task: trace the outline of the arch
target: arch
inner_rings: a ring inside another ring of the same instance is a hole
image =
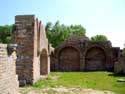
[[[61,51],[66,48],[72,48],[76,50],[80,53],[80,52],[79,48],[76,47],[72,45],[68,44],[65,45],[60,47],[59,46],[57,50],[56,48],[54,52],[56,52],[56,55],[59,56]]]
[[[37,52],[41,51],[40,50],[41,45],[40,44],[41,40],[40,39],[41,35],[40,37],[41,33],[41,20],[40,23],[38,20],[37,22]],[[39,55],[39,53],[36,54]]]
[[[106,70],[106,54],[104,50],[100,47],[92,47],[88,49],[85,55],[85,70],[88,71],[97,71]]]
[[[40,55],[40,75],[47,75],[48,73],[48,61],[47,50],[45,49],[43,49]]]
[[[59,56],[59,70],[62,71],[80,71],[80,54],[78,50],[72,47],[67,47],[63,48],[61,51],[60,49]]]

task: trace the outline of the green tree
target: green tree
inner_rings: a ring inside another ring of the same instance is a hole
[[[123,48],[122,53],[123,56],[125,56],[125,48]]]
[[[124,48],[122,50],[122,54],[125,58],[125,45],[124,43]]]
[[[74,35],[81,35],[79,36],[84,35],[85,35],[86,31],[85,28],[84,28],[80,25],[72,25],[68,28],[70,28],[70,32]]]
[[[75,35],[85,35],[85,29],[80,25],[75,25],[67,26],[63,24],[60,24],[58,20],[54,25],[50,22],[47,23],[45,28],[46,30],[47,36],[50,43],[52,43],[52,46],[55,47],[56,47],[60,44],[65,40],[69,38],[70,36]]]
[[[52,42],[53,47],[55,47],[59,44],[66,39],[67,39],[68,35],[69,36],[68,32],[68,28],[64,25],[60,25],[59,22],[58,20],[53,26],[52,23],[49,22],[47,23],[45,29],[46,27],[47,35],[48,39],[51,44]]]
[[[0,26],[0,43],[10,43],[11,39],[11,37],[12,25],[6,25],[4,26]]]
[[[106,36],[104,35],[95,35],[97,36],[92,36],[91,39],[93,41],[107,41],[108,40]]]

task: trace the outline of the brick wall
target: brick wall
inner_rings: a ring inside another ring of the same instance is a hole
[[[47,62],[43,62],[45,64],[42,67],[46,66],[47,63],[48,67],[44,70],[48,70],[46,73],[46,76],[49,72],[49,61],[48,46],[48,39],[46,37],[46,33],[42,23],[33,15],[17,15],[15,18],[15,22],[13,30],[13,42],[17,44],[18,44],[17,51],[16,71],[19,77],[18,77],[20,85],[31,84],[32,84],[40,78],[41,76],[40,72],[41,68],[40,65],[42,60],[43,61],[44,59],[43,57],[41,60],[40,62],[40,58],[40,57],[42,53],[43,49],[46,50],[46,56]]]
[[[112,46],[110,41],[91,41],[85,36],[73,36],[71,37],[63,42],[63,43],[58,46],[51,55],[51,71],[89,71],[103,70],[114,71],[113,66],[114,68],[114,64],[112,60]],[[72,51],[69,50],[74,49],[74,51]],[[78,53],[74,53],[75,50]],[[74,68],[77,66],[77,70]],[[67,49],[68,48],[67,52],[65,49]],[[73,64],[77,64],[75,65]],[[72,66],[76,66],[74,67]]]
[[[18,94],[19,90],[18,92],[18,84],[16,72],[15,68],[16,54],[17,53],[13,52],[8,55],[7,46],[6,44],[0,44],[0,94]]]
[[[18,75],[18,79],[20,83],[20,85],[28,83],[31,84],[33,79],[33,65],[34,49],[33,51],[34,47],[34,15],[29,15],[31,16],[26,15],[28,16],[16,16],[15,19],[15,25],[14,38],[15,38],[14,40],[17,45],[18,43],[17,52],[17,56],[16,67],[16,71]]]

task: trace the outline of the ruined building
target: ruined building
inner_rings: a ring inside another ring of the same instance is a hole
[[[16,74],[16,54],[15,50],[16,52],[16,47],[13,45],[8,45],[7,47],[7,44],[0,44],[0,94],[19,94],[19,89],[18,84],[19,86],[18,80],[18,76]]]
[[[89,40],[89,38],[85,36],[73,36],[66,40],[61,44],[53,51],[51,50],[51,46],[48,42],[48,40],[46,36],[46,32],[43,25],[41,21],[40,21],[33,15],[17,15],[15,18],[15,23],[12,32],[12,43],[14,43],[7,46],[7,44],[0,44],[0,94],[18,94],[18,85],[32,84],[38,80],[41,76],[47,75],[50,71],[50,66],[52,71],[113,71],[118,73],[121,72],[125,73],[125,58],[121,54],[120,48],[118,47],[112,47],[112,45],[110,41],[93,41]]]
[[[66,40],[60,45],[55,50],[53,54],[52,52],[51,59],[51,70],[54,71],[114,71],[114,64],[119,60],[120,54],[120,48],[114,47],[113,48],[110,41],[94,41],[88,40],[90,39],[85,36],[72,36],[72,37],[67,40]]]
[[[50,65],[49,52],[50,54],[48,39],[46,37],[46,33],[44,28],[42,22],[37,19],[34,15],[19,15],[15,17],[15,22],[13,30],[13,42],[17,44],[17,54],[16,67],[16,71],[18,75],[18,78],[20,85],[29,84],[31,84],[38,80],[41,76],[42,75],[47,75],[49,73],[50,69]]]

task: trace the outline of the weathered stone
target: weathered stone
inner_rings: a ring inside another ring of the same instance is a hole
[[[51,70],[54,71],[104,71],[102,70],[114,71],[114,58],[116,62],[117,60],[118,62],[119,55],[120,53],[118,52],[120,48],[113,48],[110,41],[91,41],[85,36],[73,36],[67,40],[65,40],[60,46],[55,49],[54,53],[51,54]],[[114,53],[116,54],[113,54]]]
[[[16,63],[16,54],[15,50],[12,51],[12,49],[14,49],[16,49],[12,47],[12,46],[11,44],[8,48],[7,45],[8,44],[0,44],[0,53],[1,51],[2,53],[3,51],[4,55],[1,53],[0,54],[1,55],[0,60],[0,94],[19,94],[19,88],[18,88],[19,86],[18,82],[17,78],[18,80],[16,73],[16,65],[15,67]],[[8,56],[8,52],[9,48],[12,48],[9,50],[11,50],[11,54],[10,52]]]
[[[27,84],[27,83],[30,84],[34,83],[37,79],[39,79],[41,75],[47,75],[49,72],[49,61],[48,40],[47,41],[45,30],[40,20],[39,22],[38,19],[33,15],[17,15],[15,18],[15,23],[14,28],[15,28],[13,32],[13,41],[15,44],[16,42],[18,46],[17,49],[17,53],[16,70],[18,71],[16,71],[19,77],[18,80],[19,78],[20,85]],[[39,50],[39,55],[38,53]],[[44,53],[44,58],[43,56]]]
[[[125,82],[125,80],[123,79],[118,79],[117,82]]]
[[[114,68],[114,72],[117,73],[125,73],[125,57],[123,56],[121,56],[118,61],[119,62],[115,62]]]

